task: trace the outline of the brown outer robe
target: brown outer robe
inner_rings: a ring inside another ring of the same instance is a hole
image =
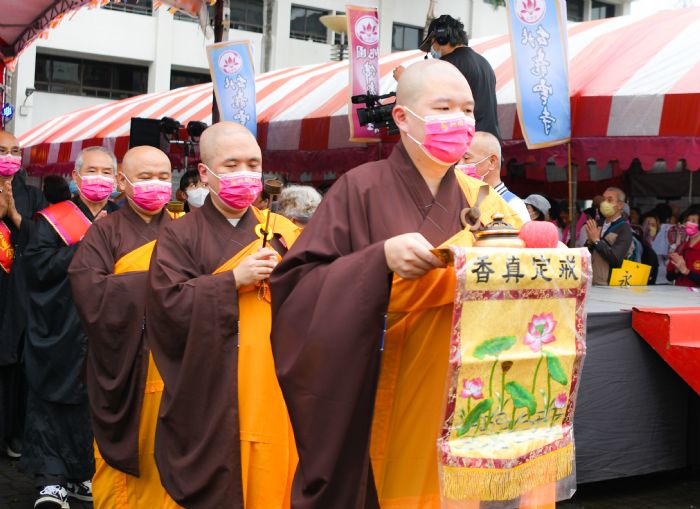
[[[390,280],[384,252],[384,241],[394,236],[419,231],[432,245],[437,246],[461,230],[459,212],[468,205],[452,169],[446,173],[434,198],[423,178],[411,162],[403,145],[398,143],[388,159],[363,165],[349,172],[336,182],[299,239],[275,271],[271,279],[273,316],[272,345],[278,375],[293,425],[300,458],[292,493],[292,507],[296,509],[362,509],[379,507],[369,460],[370,429],[380,362],[380,352],[385,315],[390,297]]]
[[[127,204],[118,211],[96,222],[89,230],[76,252],[68,271],[75,302],[88,338],[88,350],[86,364],[87,385],[94,435],[103,458],[112,467],[134,476],[139,476],[138,447],[138,431],[148,363],[148,350],[144,344],[142,336],[146,298],[147,272],[135,272],[117,275],[113,274],[115,262],[124,255],[156,239],[161,228],[173,221],[165,210],[147,223]]]
[[[235,281],[232,270],[214,275],[215,270],[256,239],[253,227],[259,222],[249,209],[235,229],[216,208],[208,197],[201,208],[188,214],[164,229],[154,251],[149,274],[149,293],[146,314],[146,339],[165,384],[156,431],[155,456],[163,484],[170,496],[187,509],[242,508],[243,504],[238,403],[238,353],[237,349],[238,315],[238,299]],[[275,238],[271,244],[281,254],[284,250]]]

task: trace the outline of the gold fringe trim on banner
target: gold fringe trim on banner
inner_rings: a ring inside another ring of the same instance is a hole
[[[441,474],[442,493],[443,497],[453,500],[468,500],[499,501],[516,499],[523,494],[543,485],[560,480],[570,475],[573,470],[574,453],[573,444],[571,443],[564,447],[511,469],[479,468],[448,467],[443,466]]]

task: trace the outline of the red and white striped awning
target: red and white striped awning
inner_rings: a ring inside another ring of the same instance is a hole
[[[627,16],[569,25],[569,42],[574,158],[580,162],[590,157],[603,161],[617,159],[625,169],[636,156],[647,169],[658,158],[664,158],[672,164],[684,157],[692,170],[700,168],[700,152],[696,138],[700,130],[700,7],[667,11],[645,16]],[[381,149],[348,142],[347,102],[348,98],[348,62],[330,62],[322,64],[284,69],[259,75],[256,79],[258,118],[258,139],[267,156],[281,165],[297,165],[312,171],[343,171],[368,154],[378,154]],[[211,121],[212,84],[204,84],[160,93],[148,94],[108,104],[95,106],[58,117],[25,133],[20,140],[25,149],[25,162],[33,169],[72,162],[81,148],[92,145],[111,147],[120,158],[127,148],[131,117],[161,118],[169,115],[184,124],[191,120]],[[566,149],[561,147],[526,153],[517,118],[510,46],[506,35],[473,40],[471,46],[488,59],[496,72],[500,125],[508,153],[535,161],[541,169],[548,157],[561,158]],[[399,64],[408,65],[423,58],[424,54],[416,51],[388,54],[380,59],[382,92],[387,92],[397,87],[391,72]],[[337,156],[340,152],[347,156],[340,164]]]

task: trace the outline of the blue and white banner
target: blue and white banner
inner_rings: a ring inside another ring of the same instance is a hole
[[[257,129],[255,79],[252,54],[250,41],[233,41],[215,44],[207,47],[210,71],[221,120],[236,122],[246,126],[255,136]]]
[[[517,109],[521,127],[528,148],[533,149],[557,145],[571,141],[571,119],[568,69],[566,13],[566,6],[564,0],[507,0],[507,8],[514,77],[517,100]]]

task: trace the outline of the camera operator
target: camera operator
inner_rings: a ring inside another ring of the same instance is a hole
[[[421,51],[428,52],[435,58],[439,58],[456,66],[465,77],[470,85],[475,101],[475,110],[476,130],[489,132],[501,140],[497,114],[496,81],[495,72],[487,60],[468,46],[468,37],[461,22],[448,15],[443,15],[430,22],[427,35],[419,47]],[[400,66],[394,70],[394,76],[397,82],[404,68]]]

